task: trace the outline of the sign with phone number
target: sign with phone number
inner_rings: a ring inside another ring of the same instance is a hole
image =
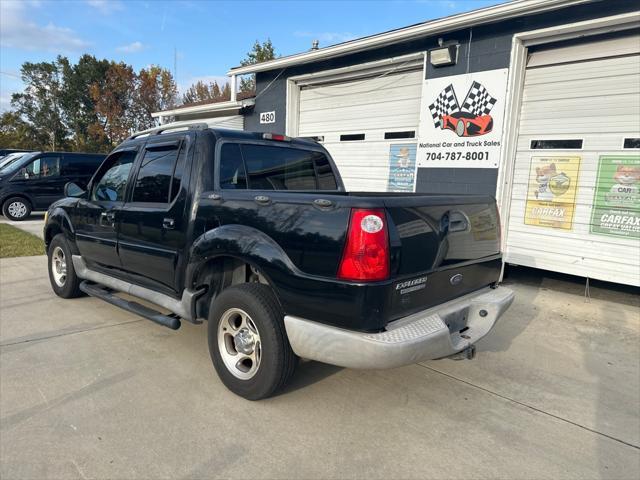
[[[490,156],[490,151],[468,151],[464,152],[458,151],[433,151],[431,152],[427,151],[424,157],[426,161],[457,161],[461,160],[468,161],[482,161],[489,160]]]
[[[420,116],[418,149],[416,159],[418,168],[495,168],[499,166],[508,69],[500,69],[488,71],[450,76],[425,80],[422,92]]]

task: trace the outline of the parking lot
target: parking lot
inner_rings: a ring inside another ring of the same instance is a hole
[[[262,402],[247,402],[226,390],[214,373],[208,354],[205,327],[185,323],[176,333],[92,298],[65,300],[55,297],[48,284],[45,256],[3,259],[0,263],[0,476],[4,479],[68,478],[471,478],[638,478],[640,474],[640,299],[632,289],[604,284],[592,285],[587,299],[582,281],[532,270],[513,269],[506,281],[517,293],[516,301],[492,333],[478,344],[478,356],[472,361],[440,360],[388,371],[359,371],[342,369],[313,362],[303,362],[289,387],[280,395]]]

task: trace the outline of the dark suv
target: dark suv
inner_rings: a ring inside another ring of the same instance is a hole
[[[14,159],[0,165],[0,203],[3,215],[12,220],[19,221],[28,218],[32,210],[45,210],[54,202],[64,197],[64,187],[66,183],[73,182],[84,187],[107,155],[101,154],[73,153],[63,152],[31,152],[20,156],[16,155]]]
[[[225,385],[238,394],[253,401],[273,394],[291,377],[299,357],[351,368],[391,368],[460,353],[472,358],[475,343],[487,334],[514,298],[511,290],[497,286],[501,271],[500,222],[495,200],[490,196],[368,192],[346,192],[333,160],[320,143],[273,134],[210,129],[205,123],[186,126],[165,126],[132,136],[109,155],[85,190],[69,184],[68,197],[49,207],[44,228],[50,283],[57,296],[70,299],[84,292],[171,329],[179,329],[182,320],[198,324],[208,320],[208,342],[213,365]]]

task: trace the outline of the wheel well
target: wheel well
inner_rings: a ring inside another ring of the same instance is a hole
[[[48,250],[49,245],[52,239],[58,234],[64,232],[58,224],[52,224],[46,229],[44,237],[45,249],[46,250]]]
[[[196,314],[197,318],[208,319],[209,308],[213,299],[225,289],[235,285],[246,283],[261,283],[272,287],[266,276],[256,267],[240,259],[233,257],[218,257],[211,260],[201,268],[193,284],[194,289],[206,288],[206,293],[198,298],[196,305]]]

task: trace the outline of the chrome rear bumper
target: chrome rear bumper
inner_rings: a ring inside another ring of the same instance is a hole
[[[285,326],[292,349],[300,357],[349,368],[368,369],[380,369],[397,367],[452,355],[464,350],[485,336],[513,301],[514,293],[506,287],[484,289],[390,323],[384,333],[364,333],[345,330],[293,316],[285,316]],[[452,331],[447,325],[454,318],[456,326]]]

